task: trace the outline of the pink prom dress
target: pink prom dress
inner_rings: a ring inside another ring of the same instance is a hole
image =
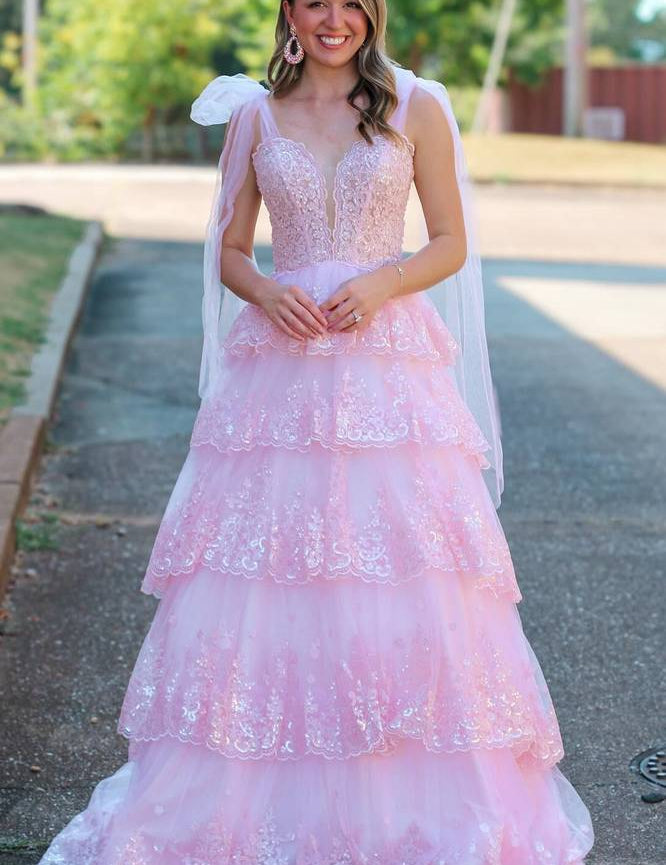
[[[61,831],[42,858],[42,865],[567,865],[581,864],[594,839],[588,809],[557,766],[564,748],[542,671],[522,629],[517,604],[521,599],[507,543],[483,477],[488,444],[456,388],[449,371],[460,349],[425,291],[386,301],[365,330],[297,341],[284,334],[254,304],[243,307],[223,343],[225,377],[197,413],[189,449],[161,522],[141,589],[161,599],[129,682],[118,729],[129,739],[129,762],[98,784],[87,807]],[[344,279],[401,258],[406,205],[413,176],[413,149],[381,135],[352,144],[338,164],[332,197],[315,156],[302,144],[279,135],[268,100],[259,97],[243,110],[258,112],[262,138],[252,157],[260,192],[270,214],[275,280],[299,284],[321,303]],[[391,123],[401,132],[405,105],[399,104]],[[335,205],[333,226],[326,209],[329,197]]]

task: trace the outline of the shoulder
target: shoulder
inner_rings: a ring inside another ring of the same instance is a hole
[[[436,98],[435,98],[428,90],[416,84],[411,92],[408,104],[408,112],[414,121],[422,125],[426,125],[430,122],[436,122],[442,113],[441,106]]]
[[[409,131],[409,135],[416,145],[435,139],[441,141],[451,139],[451,130],[441,100],[434,94],[429,86],[430,82],[421,84],[417,81],[409,96],[406,115],[406,127]],[[443,85],[438,85],[444,90]]]

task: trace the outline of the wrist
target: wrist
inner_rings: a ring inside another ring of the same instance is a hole
[[[388,286],[388,297],[392,298],[398,297],[403,293],[405,273],[403,264],[391,263],[385,266],[385,271],[386,283]]]
[[[262,274],[252,287],[252,293],[251,302],[262,308],[284,290],[285,286],[270,278]]]

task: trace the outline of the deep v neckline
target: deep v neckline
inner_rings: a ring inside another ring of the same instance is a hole
[[[303,142],[283,135],[280,131],[269,104],[270,94],[264,100],[267,124],[271,128],[270,137],[261,139],[260,146],[271,140],[277,140],[287,142],[297,147],[308,160],[316,174],[321,190],[323,201],[323,214],[331,250],[335,250],[339,222],[338,191],[340,173],[346,162],[358,146],[363,145],[369,146],[367,141],[362,138],[355,139],[345,150],[335,165],[333,173],[333,184],[330,190],[326,174],[309,146]],[[330,224],[328,209],[329,200],[333,206],[333,225]]]

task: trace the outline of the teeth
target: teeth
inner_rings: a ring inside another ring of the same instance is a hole
[[[345,40],[346,37],[342,36],[343,37],[330,37],[322,36],[318,38],[320,38],[325,44],[336,45],[342,44]]]

